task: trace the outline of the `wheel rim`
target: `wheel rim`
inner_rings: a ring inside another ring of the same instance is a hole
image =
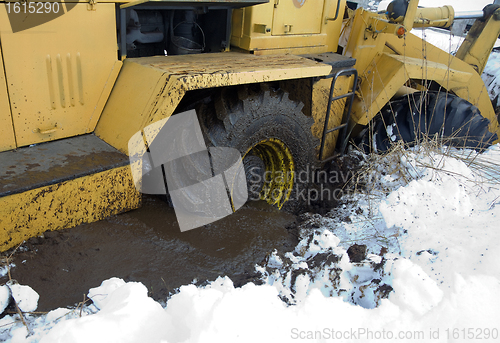
[[[269,138],[258,143],[251,148],[245,153],[244,158],[249,154],[257,156],[263,161],[265,166],[264,183],[260,192],[260,199],[267,201],[269,204],[274,205],[281,209],[285,202],[288,201],[294,185],[295,169],[292,153],[285,143],[275,138]]]

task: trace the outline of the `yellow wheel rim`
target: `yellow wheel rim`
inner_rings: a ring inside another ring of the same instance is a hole
[[[281,209],[285,202],[289,200],[293,188],[294,180],[294,164],[293,157],[289,148],[281,141],[277,139],[270,138],[255,145],[246,152],[245,156],[250,152],[262,159],[265,165],[265,178],[263,187],[260,193],[260,198],[268,202],[269,204],[274,205]]]

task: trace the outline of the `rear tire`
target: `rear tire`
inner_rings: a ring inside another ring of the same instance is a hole
[[[302,113],[303,103],[289,99],[288,94],[280,89],[273,89],[264,85],[249,85],[222,89],[210,103],[201,105],[197,112],[207,146],[236,148],[241,153],[245,167],[250,200],[262,199],[279,208],[294,212],[299,211],[305,199],[311,175],[317,167],[316,148],[319,141],[312,136],[311,129],[314,120]]]
[[[489,120],[483,117],[477,107],[465,100],[449,93],[428,91],[414,93],[392,101],[381,110],[380,114],[369,127],[362,132],[360,141],[358,145],[366,152],[372,152],[379,153],[389,150],[394,143],[402,141],[410,146],[414,145],[426,139],[437,139],[440,143],[460,148],[469,148],[481,151],[487,149],[498,136],[488,131]]]

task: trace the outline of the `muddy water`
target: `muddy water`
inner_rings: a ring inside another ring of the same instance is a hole
[[[30,239],[13,257],[16,267],[11,270],[12,278],[33,288],[40,294],[39,311],[45,311],[59,307],[71,306],[82,300],[88,289],[99,285],[102,281],[111,277],[120,277],[127,281],[140,281],[146,285],[151,296],[157,300],[163,301],[179,286],[190,283],[195,279],[199,282],[216,279],[219,275],[229,275],[237,285],[252,279],[254,264],[262,261],[273,248],[290,249],[296,244],[295,237],[285,228],[295,220],[294,216],[284,212],[279,212],[265,203],[255,202],[246,205],[233,215],[204,227],[181,233],[178,226],[173,209],[160,199],[148,196],[145,200],[142,208],[95,223],[81,225],[71,229],[46,233],[43,238]],[[6,282],[4,277],[0,284]]]

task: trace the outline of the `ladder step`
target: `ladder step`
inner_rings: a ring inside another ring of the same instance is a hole
[[[327,134],[341,129],[347,126],[347,124],[345,123],[343,124],[342,124],[338,126],[331,129],[327,130],[326,134],[327,132]]]
[[[320,163],[325,163],[335,159],[343,155],[341,154],[343,153],[337,153],[332,156],[326,159],[320,161]]]
[[[331,99],[331,102],[339,100],[345,98],[349,97],[354,95],[354,92],[351,92],[341,95],[335,97]]]

